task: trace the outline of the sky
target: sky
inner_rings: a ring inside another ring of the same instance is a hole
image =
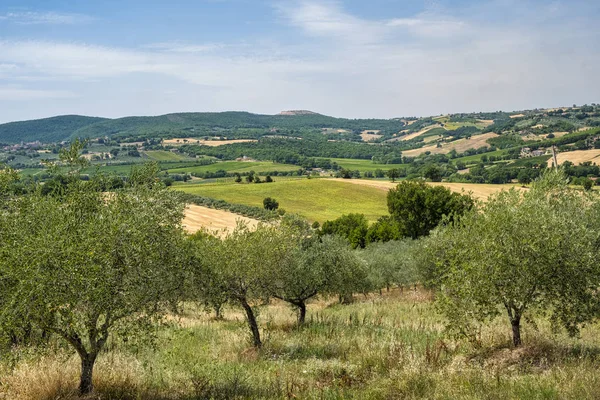
[[[0,0],[0,123],[68,114],[112,117],[203,111],[246,111],[271,115],[283,110],[306,109],[331,116],[353,118],[386,118],[436,115],[456,112],[505,111],[600,102],[600,0],[437,0],[168,0],[114,0],[92,1],[58,0]]]

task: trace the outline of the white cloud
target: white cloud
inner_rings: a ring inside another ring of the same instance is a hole
[[[191,44],[183,42],[163,42],[159,43],[155,43],[144,46],[144,48],[163,51],[167,52],[180,53],[204,53],[220,49],[224,47],[223,45],[219,44]]]
[[[68,91],[54,90],[43,90],[29,89],[17,87],[5,86],[7,87],[0,86],[0,101],[25,101],[45,99],[64,99],[77,97],[75,94]]]
[[[53,12],[46,12],[25,11],[21,12],[9,12],[4,14],[0,14],[0,21],[6,21],[18,24],[27,25],[48,24],[53,25],[57,25],[68,24],[66,25],[87,23],[93,20],[93,18],[89,16],[81,14],[68,14]]]
[[[78,113],[111,116],[189,111],[249,110],[255,112],[274,113],[284,109],[310,109],[335,116],[358,117],[387,117],[548,106],[599,101],[600,80],[595,67],[600,64],[600,29],[584,14],[568,14],[563,8],[559,19],[554,12],[532,11],[528,14],[525,7],[514,8],[515,0],[499,0],[452,14],[438,7],[413,15],[390,16],[379,20],[369,20],[347,13],[340,2],[301,0],[279,4],[276,8],[279,19],[291,33],[293,40],[282,36],[267,40],[243,41],[223,44],[164,41],[133,49],[70,42],[0,40],[0,82],[21,82],[24,87],[4,89],[0,105],[0,120],[42,116],[46,113]],[[39,107],[8,112],[10,97],[38,99]],[[510,19],[492,17],[509,12]],[[50,101],[52,96],[61,98],[60,102]]]

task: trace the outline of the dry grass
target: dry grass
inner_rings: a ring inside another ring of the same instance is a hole
[[[407,141],[417,137],[435,128],[438,128],[442,126],[438,124],[436,124],[424,128],[421,130],[417,132],[397,138],[391,139],[387,141]]]
[[[160,331],[155,347],[134,348],[123,343],[113,343],[97,362],[94,383],[97,391],[88,399],[140,399],[151,400],[200,399],[465,399],[598,399],[600,394],[600,381],[596,370],[600,367],[600,326],[593,325],[584,329],[580,339],[570,339],[563,334],[553,334],[547,320],[537,320],[538,331],[525,323],[523,330],[524,347],[513,351],[509,344],[510,325],[503,316],[482,328],[477,348],[462,339],[452,339],[444,334],[444,320],[434,310],[431,293],[423,290],[393,290],[389,292],[355,296],[356,303],[342,307],[330,298],[317,299],[309,304],[308,323],[304,328],[296,328],[294,311],[285,304],[277,301],[259,307],[259,320],[265,345],[260,352],[249,347],[247,328],[238,309],[226,308],[223,321],[215,321],[196,306],[186,304],[183,315],[174,319],[175,324]],[[23,400],[77,399],[78,359],[59,350],[56,355],[23,357],[14,368],[1,369],[0,399]]]
[[[188,205],[186,209],[185,216],[183,223],[185,229],[190,233],[194,233],[202,229],[207,229],[211,231],[232,232],[236,227],[239,220],[243,221],[251,228],[256,226],[259,221],[226,211],[214,209],[196,205]]]
[[[369,130],[367,131],[362,131],[360,136],[364,142],[367,142],[376,140],[384,136],[380,134],[379,135],[380,130]]]
[[[508,190],[511,188],[515,188],[519,190],[525,190],[522,186],[510,184],[503,185],[489,184],[456,183],[444,182],[428,182],[429,185],[436,186],[443,186],[457,193],[470,193],[475,198],[479,200],[486,200],[489,196],[502,190]],[[397,186],[399,182],[393,183],[389,181],[354,179],[345,179],[337,178],[333,180],[342,181],[348,183],[372,187],[387,191]]]
[[[249,139],[243,139],[221,140],[207,140],[196,138],[175,138],[171,139],[163,140],[163,144],[168,145],[198,144],[212,147],[216,147],[225,145],[238,143],[257,142],[257,140]]]
[[[474,136],[469,139],[466,138],[442,144],[443,145],[439,148],[435,145],[428,146],[417,149],[404,151],[402,154],[410,157],[415,157],[428,151],[434,154],[445,154],[454,149],[460,154],[469,149],[477,149],[483,147],[490,147],[486,140],[499,136],[493,132],[480,135]]]
[[[557,161],[559,165],[563,164],[565,161],[569,161],[576,165],[585,162],[590,161],[593,163],[600,164],[600,149],[595,149],[591,150],[579,150],[567,152],[557,153]],[[553,164],[553,160],[551,157],[548,161],[548,165],[550,168]]]

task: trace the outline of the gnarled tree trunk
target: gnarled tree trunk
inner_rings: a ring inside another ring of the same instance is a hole
[[[93,390],[93,380],[92,382],[93,375],[93,371],[97,355],[98,354],[91,354],[81,355],[81,372],[79,390],[80,395],[85,395],[91,393]]]
[[[522,344],[520,332],[520,316],[513,318],[511,321],[513,340],[513,346],[518,347]]]
[[[306,305],[304,301],[300,301],[293,303],[297,308],[297,321],[298,325],[302,325],[305,323],[306,315]]]
[[[258,348],[262,348],[262,343],[260,338],[260,334],[256,318],[252,308],[248,303],[246,299],[242,297],[238,299],[240,302],[246,313],[247,321],[251,331],[252,335],[253,343],[254,347]]]

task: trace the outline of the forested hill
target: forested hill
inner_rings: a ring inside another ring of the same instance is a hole
[[[524,140],[540,139],[546,135],[561,135],[600,126],[600,104],[509,112],[495,112],[446,115],[420,118],[369,119],[348,119],[331,117],[304,110],[286,111],[276,115],[262,115],[245,112],[193,113],[177,113],[158,116],[127,117],[115,119],[99,118],[72,115],[4,124],[0,125],[0,144],[27,142],[38,140],[44,143],[58,142],[75,138],[94,138],[107,137],[127,141],[142,141],[148,139],[194,138],[215,137],[233,139],[255,139],[284,136],[297,138],[322,137],[328,140],[379,143],[402,140],[415,145],[431,145],[492,132],[503,137],[489,143],[501,148],[518,146]]]
[[[14,143],[38,140],[42,142],[53,142],[75,138],[111,136],[148,138],[148,137],[188,137],[220,134],[228,135],[242,129],[245,136],[260,136],[265,134],[265,130],[273,130],[282,129],[286,131],[308,129],[328,128],[345,129],[352,131],[369,129],[396,132],[405,124],[399,120],[365,119],[350,119],[336,118],[314,113],[295,115],[262,115],[245,112],[222,112],[220,113],[179,113],[148,117],[129,117],[114,119],[95,118],[79,116],[63,116],[45,119],[10,123],[0,125],[0,143]]]
[[[70,139],[74,132],[84,127],[106,120],[105,118],[90,117],[74,115],[66,115],[49,118],[0,124],[0,143],[10,144],[14,143],[39,141],[44,143],[57,142]]]

